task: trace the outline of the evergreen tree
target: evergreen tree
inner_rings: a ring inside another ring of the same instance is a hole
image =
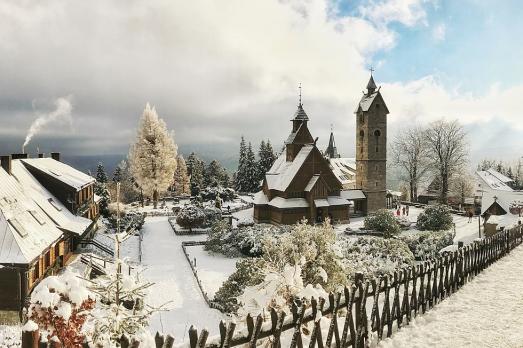
[[[187,168],[186,163],[182,155],[177,156],[177,168],[174,175],[174,188],[177,195],[190,195],[190,180],[187,172]]]
[[[249,142],[247,149],[246,155],[245,166],[244,165],[245,170],[244,175],[245,185],[247,189],[246,192],[256,192],[259,187],[259,183],[257,179],[258,178],[257,174],[258,174],[255,155],[253,151],[251,143]]]
[[[273,164],[276,159],[276,156],[272,147],[269,140],[265,143],[262,139],[259,150],[258,154],[259,160],[257,164],[258,178],[257,177],[258,183],[262,181],[265,175],[265,173],[269,171]]]
[[[245,175],[246,153],[246,146],[244,137],[242,136],[241,138],[239,156],[238,167],[237,171],[235,175],[235,189],[238,191],[242,192],[246,191],[245,182]]]
[[[102,163],[99,163],[97,167],[96,180],[94,191],[95,194],[101,197],[99,205],[100,214],[105,217],[108,217],[109,213],[108,207],[110,202],[110,196],[107,187],[108,178]]]
[[[229,181],[228,175],[226,171],[217,160],[212,160],[209,164],[205,169],[204,176],[204,186],[207,187],[226,186],[228,185],[228,179]]]
[[[122,168],[118,165],[115,170],[113,174],[113,182],[122,182]]]
[[[203,178],[205,166],[205,164],[202,160],[198,158],[194,152],[189,155],[186,163],[187,165],[187,172],[190,177],[190,181],[191,195],[195,196],[198,195],[199,191],[204,188],[204,182]]]
[[[512,169],[512,167],[508,167],[508,170],[506,172],[506,176],[511,179],[514,180],[514,175]]]

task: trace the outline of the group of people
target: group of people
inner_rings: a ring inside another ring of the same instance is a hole
[[[396,216],[400,216],[400,215],[404,216],[408,216],[409,214],[409,205],[403,206],[396,204]]]

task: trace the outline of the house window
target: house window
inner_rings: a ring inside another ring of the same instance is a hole
[[[378,171],[379,170],[379,166],[377,165],[375,165],[375,171]]]
[[[27,232],[25,229],[16,218],[14,219],[10,219],[8,220],[13,227],[19,235],[23,238],[27,236]]]
[[[51,205],[58,211],[60,211],[63,209],[57,204],[58,203],[54,201],[53,198],[49,198],[48,200]]]
[[[375,182],[375,186],[378,187],[378,182]]]
[[[30,210],[29,212],[33,217],[40,225],[44,225],[45,223],[45,221],[40,213],[34,210]]]

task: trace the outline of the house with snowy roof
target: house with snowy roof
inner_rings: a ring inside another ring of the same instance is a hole
[[[39,281],[47,275],[55,272],[66,264],[79,240],[88,236],[95,231],[98,212],[94,195],[89,196],[88,192],[93,192],[91,187],[94,183],[94,179],[58,161],[56,153],[52,158],[42,158],[28,159],[26,153],[12,156],[0,156],[0,290],[0,312],[3,318],[18,318],[18,314],[24,305],[25,299]],[[50,179],[48,174],[36,172],[35,167],[52,170],[60,183]],[[90,202],[87,210],[80,209],[86,200]]]

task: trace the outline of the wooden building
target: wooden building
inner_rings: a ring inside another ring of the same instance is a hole
[[[96,229],[96,215],[93,220],[75,214],[80,210],[72,211],[56,196],[65,196],[59,191],[51,192],[40,180],[45,180],[44,175],[38,179],[29,169],[26,156],[15,155],[13,160],[11,156],[0,156],[0,290],[0,317],[3,322],[16,321],[20,319],[20,312],[33,288],[46,275],[54,273],[67,263],[75,247],[75,242]],[[81,173],[62,163],[67,168],[60,170],[56,169],[56,175],[65,176],[65,172],[76,173],[79,178]],[[57,161],[54,159],[38,158],[33,161]],[[89,177],[88,181],[95,180]]]
[[[264,222],[279,224],[293,224],[303,219],[307,219],[311,223],[320,222],[328,217],[335,221],[346,221],[349,217],[349,201],[341,196],[342,185],[331,169],[328,161],[318,149],[314,140],[308,128],[308,117],[303,108],[300,97],[298,108],[292,120],[292,131],[285,143],[285,149],[266,174],[263,183],[262,190],[255,195],[254,206],[254,220],[259,223]]]

